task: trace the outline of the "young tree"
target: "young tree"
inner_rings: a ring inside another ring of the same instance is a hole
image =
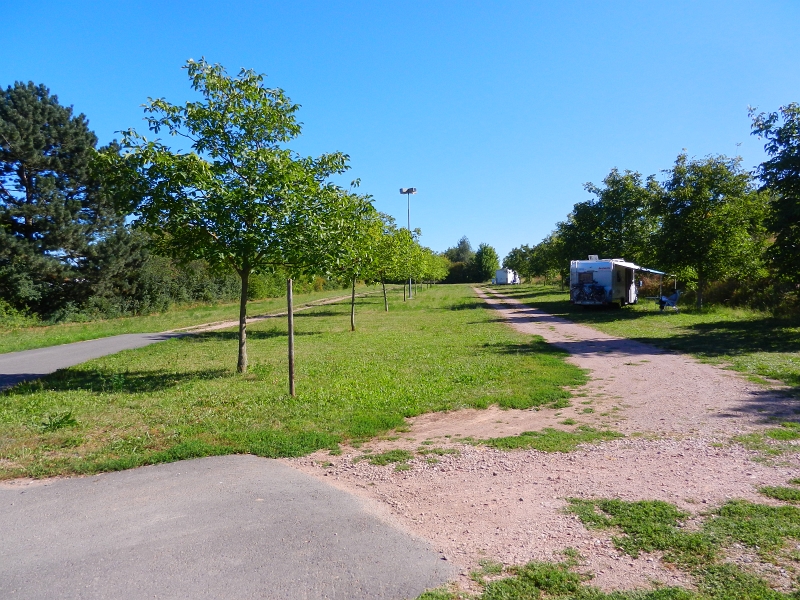
[[[237,77],[230,77],[221,65],[191,60],[185,65],[193,88],[202,99],[176,106],[163,99],[151,100],[144,106],[150,130],[157,134],[163,129],[189,146],[190,151],[172,150],[158,140],[150,141],[129,129],[123,139],[130,152],[124,159],[130,171],[138,176],[134,192],[139,199],[136,209],[140,219],[152,235],[159,235],[165,248],[183,258],[203,258],[212,263],[227,262],[241,278],[239,329],[238,372],[247,371],[246,332],[249,275],[282,264],[296,271],[318,268],[320,261],[334,265],[340,226],[348,216],[342,191],[326,182],[329,176],[347,170],[347,156],[337,152],[314,158],[300,156],[283,145],[299,135],[302,128],[296,119],[297,108],[281,89],[264,87],[262,75],[242,68]]]
[[[380,258],[378,251],[381,240],[383,225],[380,215],[374,208],[371,197],[342,192],[343,207],[351,216],[343,221],[338,242],[338,273],[352,283],[350,319],[351,331],[355,331],[355,292],[357,279],[371,279],[377,270],[377,262]]]
[[[448,275],[450,262],[444,255],[435,253],[431,248],[423,247],[424,265],[422,277],[424,282],[431,284],[444,279]]]
[[[396,226],[394,218],[384,213],[378,213],[381,220],[381,231],[375,249],[374,277],[381,282],[383,294],[385,311],[388,312],[389,308],[386,287],[386,280],[397,280],[401,278],[402,269],[400,263],[400,242],[399,231]]]
[[[775,236],[775,242],[769,250],[775,265],[782,276],[796,284],[800,282],[800,194],[800,103],[791,103],[780,108],[778,112],[757,114],[751,109],[753,135],[766,139],[765,150],[771,158],[760,165],[756,172],[764,184],[764,189],[770,190],[774,195],[768,220],[768,228]]]
[[[414,275],[416,266],[415,264],[418,244],[417,240],[420,234],[420,229],[415,229],[412,233],[406,228],[400,228],[396,233],[394,237],[394,243],[396,275],[399,275],[399,279],[407,281]],[[404,302],[405,300],[405,291],[406,287],[404,285]]]
[[[119,214],[92,170],[97,139],[83,114],[74,115],[72,108],[62,106],[44,85],[17,83],[0,92],[0,296],[17,308],[29,307],[40,313],[49,313],[67,303],[82,301],[90,290],[80,273],[90,255],[99,249],[91,247],[124,226],[124,217]]]
[[[768,200],[766,194],[754,191],[749,173],[741,169],[740,160],[717,156],[699,160],[691,160],[684,154],[680,154],[664,185],[665,191],[656,201],[656,212],[660,218],[661,226],[657,239],[661,265],[684,278],[697,281],[697,307],[702,309],[703,293],[708,281],[720,278],[753,274],[760,268],[766,236],[763,224]]]
[[[481,243],[472,261],[472,273],[473,281],[478,282],[483,282],[492,279],[499,268],[499,259],[496,250],[488,244]]]

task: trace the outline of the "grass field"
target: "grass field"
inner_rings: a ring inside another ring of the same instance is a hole
[[[639,304],[627,306],[620,310],[601,309],[571,305],[568,300],[568,294],[552,287],[524,285],[498,288],[498,291],[555,315],[580,323],[584,323],[609,334],[634,339],[663,348],[692,354],[706,361],[722,364],[749,375],[757,381],[767,378],[781,381],[792,387],[794,393],[800,393],[800,323],[749,310],[723,307],[713,307],[699,311],[689,307],[681,307],[679,314],[668,309],[661,313],[653,301],[642,300]]]
[[[357,300],[357,333],[349,332],[349,302],[340,302],[296,314],[297,397],[288,397],[285,320],[260,321],[248,329],[249,373],[244,376],[235,373],[237,340],[235,331],[211,332],[164,342],[91,361],[0,394],[0,478],[98,472],[206,455],[247,452],[263,456],[296,456],[326,447],[335,452],[340,442],[369,438],[403,424],[403,418],[427,412],[494,405],[518,408],[561,405],[571,394],[565,387],[581,385],[587,376],[564,361],[565,354],[537,338],[514,333],[465,286],[436,286],[404,304],[395,294],[389,314],[384,312],[382,298],[376,296]]]
[[[238,319],[239,309],[238,302],[212,305],[204,304],[186,307],[177,307],[166,312],[151,315],[45,326],[4,329],[0,326],[0,353],[19,351],[111,336],[121,334],[158,332],[211,322]],[[252,316],[286,310],[286,298],[275,298],[248,302],[248,315]],[[295,307],[322,298],[348,296],[348,290],[329,291],[295,295]],[[368,292],[377,293],[375,289],[363,286],[356,291],[360,293]]]

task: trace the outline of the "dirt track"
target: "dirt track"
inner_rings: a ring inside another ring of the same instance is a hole
[[[377,512],[430,541],[462,570],[461,585],[470,586],[467,574],[484,557],[513,565],[532,560],[560,560],[563,549],[572,546],[588,558],[583,568],[596,574],[592,584],[607,589],[649,588],[655,581],[671,585],[689,585],[682,573],[664,568],[657,557],[643,555],[636,561],[615,551],[608,533],[586,530],[574,517],[564,514],[565,497],[590,497],[665,500],[695,514],[734,497],[767,502],[756,490],[763,485],[781,485],[798,474],[798,455],[789,455],[778,467],[752,461],[754,454],[731,442],[732,435],[754,431],[779,418],[794,415],[792,400],[781,397],[780,390],[761,387],[730,371],[632,341],[616,338],[547,314],[502,296],[490,297],[476,289],[517,331],[538,335],[571,353],[571,362],[590,371],[591,380],[578,394],[570,408],[559,410],[469,410],[417,417],[400,440],[372,442],[368,447],[376,452],[392,448],[416,449],[425,440],[440,448],[457,448],[460,454],[440,456],[434,465],[419,457],[412,462],[412,470],[400,472],[351,460],[362,452],[350,450],[335,458],[323,453],[286,462],[360,496]],[[593,426],[607,426],[626,435],[624,439],[586,447],[569,454],[549,454],[537,451],[506,452],[454,443],[451,436],[495,437],[555,426],[567,418]],[[789,589],[789,578],[776,572],[771,578],[776,585]]]

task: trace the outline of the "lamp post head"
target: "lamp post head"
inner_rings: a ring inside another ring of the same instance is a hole
[[[417,193],[417,189],[415,188],[400,188],[400,193],[403,194],[415,194]]]

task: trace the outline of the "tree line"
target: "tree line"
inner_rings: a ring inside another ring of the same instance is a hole
[[[356,281],[383,282],[386,309],[385,283],[404,280],[441,281],[447,274],[447,260],[419,243],[420,232],[398,228],[392,218],[375,210],[371,196],[358,193],[358,179],[346,190],[330,181],[349,169],[348,156],[340,151],[306,158],[287,147],[302,131],[296,115],[299,108],[281,89],[265,87],[262,75],[246,69],[231,77],[221,65],[191,60],[184,66],[198,100],[175,105],[164,99],[149,100],[144,107],[151,139],[131,128],[122,132],[122,139],[101,148],[84,115],[60,104],[45,85],[15,83],[0,94],[0,317],[57,321],[81,316],[113,316],[162,310],[174,301],[240,299],[239,371],[247,370],[246,339],[247,302],[254,297],[284,293],[287,278],[320,288],[332,285],[355,288]],[[164,133],[179,143],[173,149],[158,137]],[[351,327],[356,327],[352,308]]]
[[[0,92],[0,312],[7,317],[15,311],[48,322],[163,311],[173,303],[238,299],[241,291],[235,268],[195,250],[191,256],[169,250],[184,245],[189,231],[165,232],[154,213],[145,216],[147,192],[135,184],[147,186],[146,178],[130,178],[136,170],[119,158],[133,148],[134,130],[128,131],[128,147],[116,142],[101,148],[84,114],[75,115],[71,107],[63,106],[45,85],[17,83]],[[369,211],[369,221],[378,223],[379,235],[394,239],[392,243],[383,242],[378,270],[355,269],[360,277],[399,281],[408,276],[421,280],[442,280],[447,265],[431,257],[435,254],[418,243],[420,233],[398,229],[391,217]],[[250,270],[248,292],[251,299],[283,294],[287,270],[276,264],[267,269]],[[342,264],[335,268],[308,274],[300,283],[301,290],[338,288],[349,284],[349,270]],[[176,205],[176,214],[184,210]]]
[[[449,263],[447,276],[445,280],[446,283],[478,283],[487,281],[493,278],[500,265],[496,250],[491,246],[485,243],[481,243],[476,251],[474,251],[467,237],[463,236],[456,245],[444,251],[443,255]]]
[[[612,169],[599,186],[589,182],[584,187],[594,198],[576,204],[566,218],[539,244],[514,248],[502,263],[528,278],[539,277],[549,282],[568,278],[570,260],[586,259],[589,254],[624,259],[672,273],[686,286],[693,290],[697,307],[701,308],[707,297],[778,310],[796,309],[800,286],[800,105],[793,103],[771,113],[757,113],[751,109],[752,134],[766,140],[765,149],[769,159],[750,172],[742,167],[741,159],[717,155],[694,159],[682,152],[660,180],[653,175],[646,177],[635,171]]]

